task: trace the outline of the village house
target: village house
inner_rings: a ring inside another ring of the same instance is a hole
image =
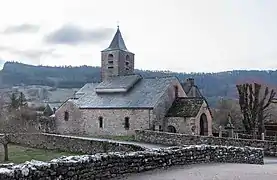
[[[138,129],[173,132],[174,133],[182,133],[202,135],[212,135],[212,117],[207,102],[195,84],[193,79],[189,79],[182,85],[176,77],[166,77],[144,78],[138,74],[134,74],[135,62],[135,54],[131,52],[127,49],[119,29],[119,27],[108,48],[101,52],[101,83],[90,83],[86,84],[76,93],[74,98],[69,99],[58,108],[55,113],[56,129],[58,133],[65,134],[109,135],[129,135],[134,134],[134,130]]]

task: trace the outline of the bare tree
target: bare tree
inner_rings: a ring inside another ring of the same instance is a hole
[[[269,107],[273,100],[276,94],[276,92],[272,89],[270,92],[268,87],[266,87],[262,98],[258,106],[259,106],[258,110],[258,121],[259,125],[258,130],[259,134],[263,133],[265,132],[265,128],[264,123],[266,119],[267,119],[270,114],[269,113]]]
[[[269,91],[269,87],[266,87],[264,92],[262,92],[262,87],[261,85],[256,83],[252,84],[251,84],[245,83],[247,84],[241,84],[236,86],[238,91],[239,97],[239,102],[242,114],[243,114],[243,124],[245,128],[245,129],[249,134],[251,133],[255,138],[256,134],[256,130],[258,127],[259,133],[264,132],[264,122],[267,115],[266,111],[271,103],[276,93],[274,90]]]

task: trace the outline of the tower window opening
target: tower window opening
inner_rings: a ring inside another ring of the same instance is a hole
[[[64,114],[64,120],[67,121],[69,120],[69,112],[65,111]]]
[[[114,56],[113,58],[113,54],[109,54],[108,56],[108,60],[113,60]]]
[[[99,128],[103,128],[103,117],[101,116],[98,118],[99,122]]]
[[[130,117],[125,117],[124,128],[127,130],[129,130],[130,125],[129,118]]]

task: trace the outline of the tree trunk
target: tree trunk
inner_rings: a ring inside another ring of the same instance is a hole
[[[4,148],[4,161],[9,161],[8,154],[8,143],[5,143],[3,144]]]

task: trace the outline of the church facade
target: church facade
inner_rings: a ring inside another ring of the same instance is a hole
[[[135,55],[127,49],[119,29],[119,27],[109,47],[101,52],[101,83],[90,83],[86,84],[76,93],[74,98],[69,99],[58,108],[55,113],[56,129],[58,133],[65,134],[105,135],[133,135],[135,129],[139,129],[161,131],[165,131],[175,133],[183,133],[201,135],[212,135],[212,116],[207,103],[195,84],[193,79],[189,79],[183,84],[175,77],[166,77],[144,78],[138,74],[134,74],[135,62]]]

